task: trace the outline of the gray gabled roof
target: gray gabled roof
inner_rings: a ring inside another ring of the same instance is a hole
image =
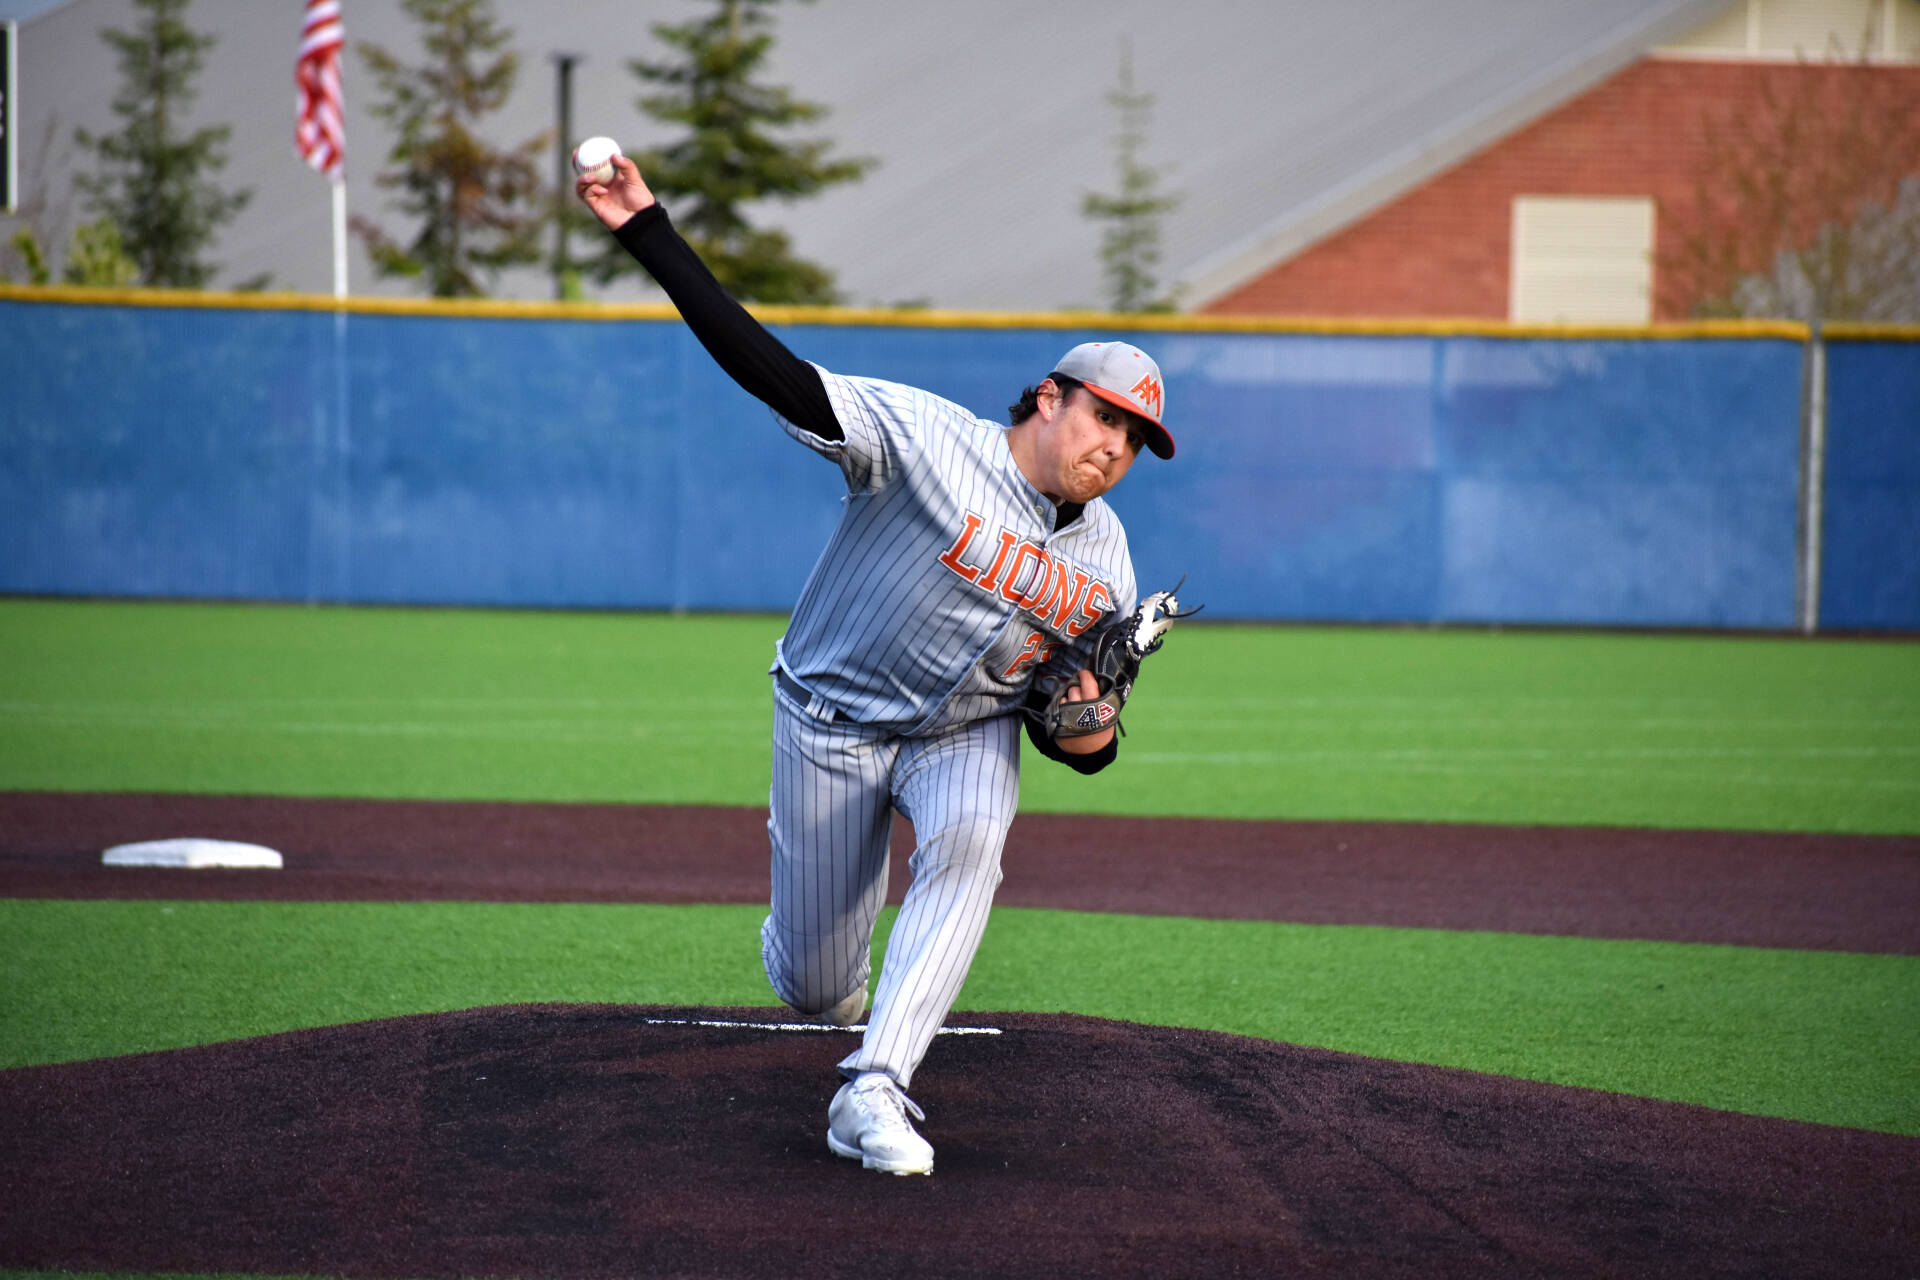
[[[14,21],[28,19],[55,8],[67,0],[0,0],[0,21]]]
[[[1182,304],[1192,306],[1271,265],[1728,7],[1724,0],[1349,0],[1340,4],[1141,0],[1036,4],[976,3],[941,7],[965,18],[930,19],[928,6],[830,3],[786,18],[796,69],[829,50],[800,51],[834,27],[861,29],[849,10],[860,10],[870,28],[871,58],[857,58],[835,115],[836,135],[852,148],[885,157],[886,166],[861,184],[795,209],[787,220],[801,243],[834,263],[856,297],[884,299],[925,294],[943,306],[1026,308],[1099,303],[1098,233],[1078,212],[1082,192],[1113,187],[1115,114],[1102,96],[1115,82],[1122,36],[1132,43],[1136,83],[1156,95],[1146,153],[1183,201],[1164,222],[1164,278],[1186,283]]]
[[[1123,40],[1131,43],[1137,86],[1156,95],[1144,156],[1182,203],[1164,220],[1162,279],[1181,282],[1190,307],[1255,274],[1727,8],[1728,0],[1345,0],[1341,4],[1229,0],[825,0],[782,6],[772,79],[832,108],[817,132],[882,163],[863,181],[764,212],[809,256],[830,266],[851,303],[918,301],[949,308],[1041,310],[1103,303],[1097,228],[1079,212],[1084,193],[1114,187],[1112,90]],[[300,9],[250,0],[192,0],[188,23],[220,37],[203,74],[195,121],[234,125],[225,185],[254,187],[254,202],[215,248],[223,285],[271,270],[276,286],[324,294],[331,285],[326,184],[292,158],[292,60]],[[633,148],[664,142],[666,133],[640,114],[626,60],[658,52],[648,28],[703,12],[708,0],[494,0],[524,55],[522,84],[498,119],[496,141],[513,142],[552,126],[555,116],[552,52],[586,52],[575,74],[575,133],[611,133]],[[44,186],[54,214],[77,222],[65,185],[73,126],[114,129],[107,106],[118,80],[98,29],[132,24],[127,0],[71,0],[22,24],[22,183]],[[372,84],[352,52],[347,63],[349,206],[382,219],[373,179],[388,149],[367,109]],[[372,40],[409,55],[414,36],[396,0],[344,0],[348,42]],[[376,280],[356,249],[352,292],[411,295],[409,283]],[[500,296],[549,297],[546,277],[526,270],[501,282]],[[41,145],[49,116],[57,126],[54,147]],[[646,297],[637,283],[609,296]]]
[[[1436,67],[1405,66],[1403,76],[1383,76],[1376,113],[1333,122],[1319,147],[1298,149],[1298,180],[1277,182],[1270,217],[1251,230],[1183,261],[1180,271],[1189,305],[1196,305],[1233,288],[1390,201],[1579,94],[1664,43],[1702,25],[1729,6],[1730,0],[1696,0],[1692,3],[1596,6],[1576,16],[1588,19],[1543,40],[1540,33],[1514,32],[1490,41],[1483,30],[1452,32],[1456,48],[1429,50]],[[1509,7],[1519,22],[1528,20],[1521,5]],[[1274,156],[1275,168],[1287,170],[1285,159]]]

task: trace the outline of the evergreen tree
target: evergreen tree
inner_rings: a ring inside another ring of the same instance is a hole
[[[12,283],[14,276],[14,265],[16,261],[25,274],[25,283],[40,286],[50,284],[52,274],[38,239],[30,227],[20,227],[8,242],[9,258],[0,262],[0,278]]]
[[[829,304],[838,300],[830,271],[795,255],[789,237],[777,230],[753,227],[742,207],[763,198],[799,199],[835,184],[860,179],[876,162],[869,158],[829,159],[830,140],[783,141],[774,132],[817,121],[827,115],[826,107],[798,99],[787,89],[753,82],[773,42],[771,8],[779,0],[719,0],[711,14],[685,24],[655,24],[653,33],[679,54],[672,62],[630,61],[629,68],[639,80],[662,89],[637,100],[642,110],[656,119],[687,127],[687,136],[671,146],[635,157],[650,189],[672,208],[676,226],[730,293],[741,299],[772,303]],[[622,250],[605,254],[594,263],[594,275],[603,282],[638,265]]]
[[[135,31],[104,30],[101,37],[118,50],[123,83],[111,109],[126,123],[120,132],[102,137],[76,130],[76,141],[99,156],[95,172],[79,171],[74,182],[96,211],[115,228],[120,252],[137,266],[141,284],[166,287],[203,288],[216,269],[201,257],[217,231],[249,202],[251,191],[223,192],[205,176],[224,167],[229,126],[210,126],[182,135],[182,121],[195,94],[193,82],[215,37],[197,34],[184,23],[189,0],[133,0],[144,19]]]
[[[1159,174],[1142,161],[1140,154],[1146,140],[1154,96],[1135,88],[1131,44],[1123,40],[1118,87],[1105,95],[1119,115],[1119,130],[1114,139],[1119,190],[1115,195],[1088,193],[1081,204],[1084,217],[1109,223],[1102,235],[1100,252],[1111,310],[1118,312],[1167,311],[1174,307],[1173,297],[1160,295],[1156,269],[1160,260],[1161,219],[1179,203],[1179,197],[1158,194]]]
[[[422,26],[426,64],[410,67],[379,45],[362,44],[359,51],[384,95],[370,110],[393,127],[397,138],[388,158],[396,166],[377,175],[376,184],[403,192],[397,208],[420,221],[412,241],[402,246],[370,219],[355,217],[352,229],[366,242],[375,267],[384,276],[422,277],[434,297],[485,296],[484,284],[501,269],[540,261],[539,237],[550,213],[537,160],[549,142],[544,133],[507,152],[493,148],[477,132],[480,120],[505,105],[518,75],[519,59],[507,46],[512,33],[497,26],[490,0],[403,0],[403,9]]]
[[[69,285],[116,288],[131,286],[137,282],[140,267],[127,255],[118,227],[109,219],[104,219],[76,228],[67,252],[63,273],[63,282]]]

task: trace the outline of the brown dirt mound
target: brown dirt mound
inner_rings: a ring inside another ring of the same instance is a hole
[[[1143,914],[1497,931],[1920,955],[1920,838],[1417,823],[1266,822],[1022,814],[1010,832],[997,904]],[[768,888],[764,809],[303,799],[277,797],[0,792],[0,896],[332,900],[764,902]],[[286,871],[161,871],[100,867],[99,852],[110,844],[186,834],[263,843],[288,855]],[[912,834],[898,826],[892,882],[897,902]]]
[[[846,1032],[687,1025],[689,1018],[776,1023],[769,1011],[536,1005],[394,1019],[192,1049],[0,1072],[0,1263],[9,1266],[401,1277],[1104,1276],[1329,1274],[1347,1276],[1909,1276],[1920,1251],[1920,1140],[1723,1113],[1687,1106],[1374,1060],[1218,1034],[1062,1016],[968,1015],[1004,1034],[943,1036],[915,1087],[938,1158],[933,1178],[897,1178],[864,1171],[824,1150],[824,1113]]]

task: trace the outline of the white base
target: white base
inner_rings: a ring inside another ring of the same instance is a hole
[[[280,869],[283,865],[282,855],[277,851],[260,845],[204,838],[177,838],[118,845],[103,851],[103,865],[184,868],[190,869],[214,867]]]

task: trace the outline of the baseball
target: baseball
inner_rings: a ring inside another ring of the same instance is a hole
[[[596,136],[588,139],[579,144],[572,153],[572,164],[576,173],[604,186],[613,181],[615,171],[611,158],[623,154],[617,142],[608,137]]]

